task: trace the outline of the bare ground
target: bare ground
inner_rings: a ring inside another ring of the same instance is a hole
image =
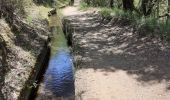
[[[64,8],[62,12],[65,17],[69,21],[72,26],[74,30],[73,36],[74,50],[74,57],[78,64],[75,74],[76,98],[78,100],[170,100],[170,45],[168,42],[159,40],[158,38],[153,38],[149,36],[144,37],[140,37],[138,34],[133,32],[133,28],[127,25],[122,25],[122,23],[113,19],[112,22],[105,24],[102,22],[100,17],[94,9],[91,9],[87,11],[79,11],[77,6],[74,7],[68,7]]]

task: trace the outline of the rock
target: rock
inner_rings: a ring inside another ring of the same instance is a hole
[[[48,16],[50,17],[51,16],[57,14],[56,8],[53,8],[52,10],[48,12]]]

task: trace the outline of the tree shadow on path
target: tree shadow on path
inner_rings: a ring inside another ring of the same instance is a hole
[[[166,82],[167,84],[167,90],[170,90],[170,44],[165,41],[162,41],[156,38],[153,38],[149,36],[143,37],[139,37],[138,34],[133,32],[133,28],[127,25],[123,27],[121,21],[114,22],[117,24],[103,24],[100,17],[101,16],[96,13],[87,13],[87,14],[71,16],[68,17],[69,22],[74,29],[73,37],[74,47],[77,59],[81,60],[81,69],[86,69],[91,68],[96,69],[94,70],[100,69],[104,71],[114,72],[119,70],[123,70],[125,71],[130,75],[137,75],[136,81],[137,80],[142,83],[148,83],[152,82],[157,83]]]

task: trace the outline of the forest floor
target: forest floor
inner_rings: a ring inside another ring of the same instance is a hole
[[[133,27],[127,24],[125,25],[126,22],[117,20],[113,20],[108,23],[103,22],[100,17],[96,9],[91,8],[85,11],[79,11],[78,2],[75,6],[71,6],[67,7],[62,10],[65,19],[69,20],[71,25],[74,30],[73,37],[73,41],[74,57],[78,64],[75,74],[76,100],[81,100],[170,100],[170,45],[167,41],[163,41],[157,38],[153,38],[149,36],[141,37],[133,31]]]

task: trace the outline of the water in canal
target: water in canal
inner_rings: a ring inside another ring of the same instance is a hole
[[[61,25],[59,21],[60,21],[59,17],[56,15],[49,17],[49,26],[51,30],[52,35],[51,44],[51,53],[49,62],[48,67],[44,75],[42,82],[39,87],[37,95],[36,100],[74,100],[75,89],[74,86],[74,77],[73,66],[72,57],[70,53],[69,49],[67,45],[67,41],[62,31]]]

